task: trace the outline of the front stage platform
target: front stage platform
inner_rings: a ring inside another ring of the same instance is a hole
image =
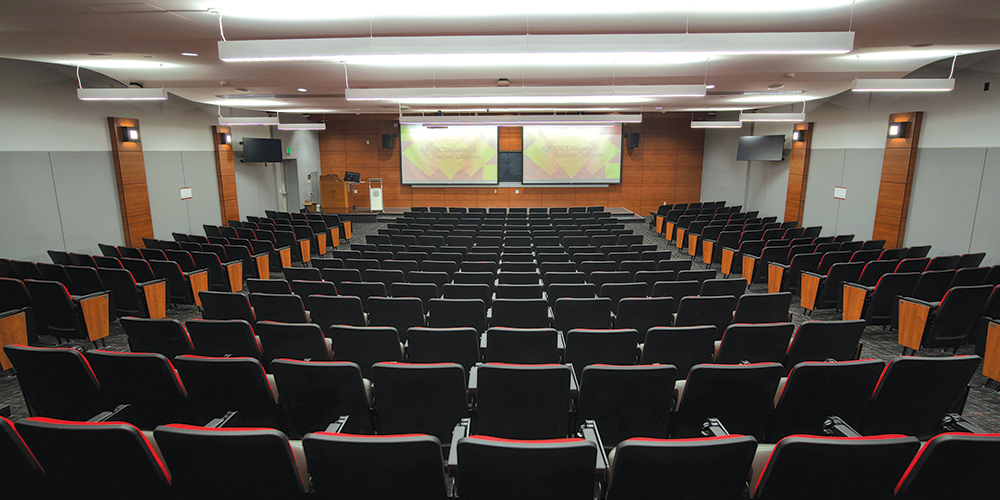
[[[341,218],[359,223],[382,222],[391,222],[401,215],[405,212],[410,210],[411,207],[386,207],[384,211],[372,211],[367,208],[358,208],[347,214],[340,214]],[[639,223],[647,221],[642,216],[622,207],[606,207],[605,211],[611,213],[612,217],[620,220],[624,223]]]

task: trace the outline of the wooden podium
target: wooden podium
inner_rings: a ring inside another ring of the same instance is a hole
[[[334,175],[323,175],[320,177],[322,201],[321,199],[322,211],[325,213],[349,213],[354,210],[355,206],[353,192],[353,183],[349,183],[341,180]]]

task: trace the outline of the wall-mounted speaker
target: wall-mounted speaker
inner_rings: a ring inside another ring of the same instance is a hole
[[[382,149],[393,149],[394,138],[394,134],[382,134]]]
[[[627,148],[634,148],[638,147],[639,143],[639,133],[629,133],[626,135],[627,143]]]

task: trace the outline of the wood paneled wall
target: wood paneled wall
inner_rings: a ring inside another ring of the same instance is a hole
[[[109,117],[108,121],[120,208],[125,242],[127,246],[143,247],[143,238],[154,238],[152,225],[141,138],[141,129],[139,135],[140,142],[126,142],[122,140],[122,127],[130,127],[139,129],[139,121],[136,119]]]
[[[922,112],[891,114],[886,128],[892,123],[909,122],[905,138],[887,138],[883,162],[872,239],[886,239],[885,248],[894,248],[900,246],[903,241],[909,205],[922,119]]]
[[[813,122],[807,123],[798,123],[793,126],[793,130],[799,130],[804,131],[803,141],[797,142],[793,140],[790,157],[788,186],[787,190],[785,210],[783,221],[788,222],[795,221],[801,224],[806,194],[806,186],[808,175],[811,152],[811,143],[813,131]]]
[[[235,173],[234,154],[232,144],[226,144],[219,135],[232,133],[230,127],[212,126],[213,143],[215,147],[215,157],[221,214],[221,224],[226,225],[229,220],[240,221]]]
[[[546,187],[457,187],[449,188],[413,187],[400,184],[399,128],[396,117],[389,115],[327,115],[327,129],[319,133],[320,162],[323,175],[336,173],[342,177],[345,171],[361,172],[362,181],[372,177],[382,177],[384,185],[384,207],[438,206],[521,207],[544,206],[588,206],[625,207],[640,214],[654,210],[662,203],[700,202],[704,129],[690,129],[691,114],[646,113],[641,124],[626,124],[622,133],[640,133],[639,147],[622,149],[622,184],[605,187],[550,188]],[[500,127],[498,138],[500,151],[520,151],[522,146],[521,127]],[[367,207],[369,202],[367,184],[358,184],[355,198],[358,208]],[[381,134],[394,134],[394,145],[391,150],[381,148]]]

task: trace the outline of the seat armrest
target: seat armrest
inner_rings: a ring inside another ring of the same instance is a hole
[[[159,283],[166,282],[166,278],[159,278],[161,279],[156,279],[144,282],[138,283],[136,284],[140,287],[144,287],[155,284]]]
[[[874,286],[868,286],[853,282],[845,282],[843,283],[846,287],[847,286],[868,292],[874,290]]]
[[[87,422],[110,422],[108,421],[125,422],[135,424],[135,408],[129,404],[123,404],[117,406],[113,411],[104,411],[87,420]]]
[[[789,268],[789,264],[775,262],[773,261],[772,261],[768,263],[770,264],[768,265],[773,266],[779,267],[786,270]]]
[[[598,450],[595,467],[595,471],[600,481],[606,481],[607,477],[607,472],[609,468],[609,461],[595,420],[585,420],[585,422],[581,425],[577,435],[588,441],[592,442],[596,445]]]
[[[238,263],[242,264],[243,261],[241,260],[234,260],[232,261],[224,262],[221,264],[225,267],[226,267],[237,264]]]
[[[260,252],[262,253],[257,253],[255,254],[251,253],[251,257],[254,258],[258,258],[262,256],[269,255],[265,252]]]
[[[288,246],[279,246],[275,245],[274,247],[276,251],[280,251],[289,249],[292,247]]]
[[[726,436],[730,434],[719,419],[714,417],[709,417],[702,425],[701,434],[706,437],[717,437]]]
[[[862,435],[838,416],[829,416],[824,422],[823,427],[823,431],[825,435],[840,437],[859,437]]]
[[[965,420],[960,414],[954,413],[948,413],[942,420],[942,428],[947,432],[959,432],[977,434],[987,434],[988,431]]]
[[[103,295],[108,295],[108,291],[103,291],[99,292],[95,292],[87,295],[72,296],[72,300],[77,303],[85,300],[94,298],[99,297]]]
[[[761,257],[756,255],[743,253],[741,256],[743,258],[749,258],[755,261],[759,261]]]
[[[811,271],[802,271],[802,274],[811,276],[821,280],[825,278],[827,276],[816,273],[816,272]]]
[[[488,347],[487,342],[487,336],[488,334],[484,332],[481,337],[480,340],[480,350],[486,351]]]
[[[447,464],[449,473],[453,475],[457,472],[458,466],[458,458],[457,445],[462,438],[468,437],[470,433],[471,419],[469,418],[462,418],[458,424],[454,427],[448,459],[448,464]]]
[[[241,425],[241,418],[239,415],[238,411],[229,411],[222,417],[212,419],[209,423],[204,426],[207,428],[212,428],[235,427]]]
[[[349,415],[340,415],[337,421],[330,424],[325,430],[325,432],[336,433],[341,433],[346,427],[347,423],[349,419]]]

